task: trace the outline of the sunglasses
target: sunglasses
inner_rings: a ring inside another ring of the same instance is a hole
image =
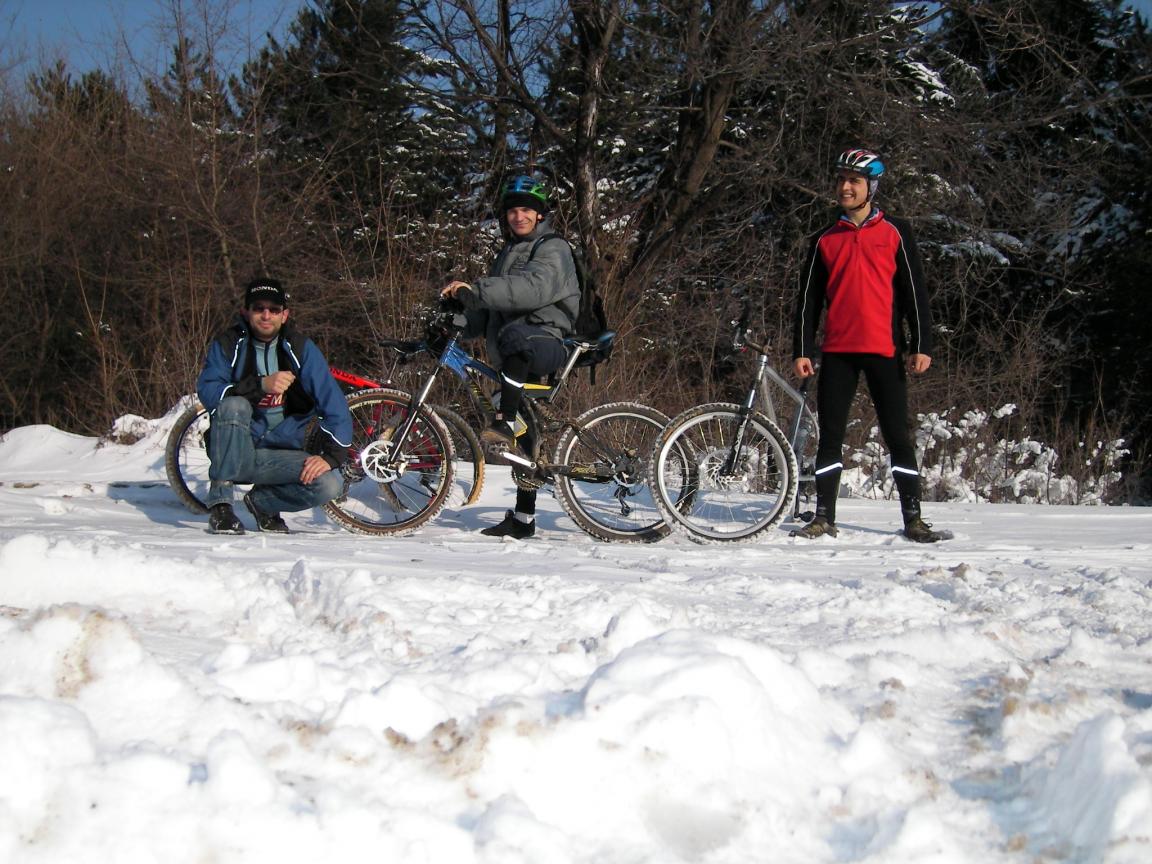
[[[256,314],[267,312],[273,315],[279,315],[284,311],[284,307],[277,305],[257,304],[248,307],[250,311]]]

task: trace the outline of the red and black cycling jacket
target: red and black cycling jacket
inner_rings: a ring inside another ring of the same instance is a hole
[[[863,225],[857,226],[845,216],[812,237],[802,274],[794,331],[794,357],[814,357],[821,314],[827,306],[822,348],[824,352],[877,354],[890,357],[900,353],[931,353],[930,311],[921,258],[910,225],[875,208]]]

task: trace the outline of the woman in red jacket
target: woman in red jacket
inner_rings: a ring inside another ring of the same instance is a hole
[[[879,179],[885,168],[877,153],[859,148],[842,152],[836,164],[836,198],[843,212],[836,223],[813,236],[801,279],[794,331],[794,371],[802,378],[814,375],[815,338],[821,317],[826,310],[817,398],[820,440],[816,461],[817,509],[813,521],[792,535],[810,538],[836,535],[835,510],[842,469],[841,454],[850,407],[863,372],[890,457],[904,521],[904,536],[918,542],[934,542],[943,538],[921,519],[919,469],[907,422],[906,370],[921,375],[931,365],[931,329],[929,305],[919,252],[909,223],[886,214],[872,203]]]

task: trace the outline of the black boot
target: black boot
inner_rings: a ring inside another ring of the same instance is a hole
[[[791,531],[790,536],[814,539],[823,536],[829,536],[834,537],[838,535],[838,530],[833,522],[828,521],[824,516],[816,515],[812,521],[802,528]]]
[[[259,530],[263,532],[286,534],[290,533],[286,524],[278,513],[267,513],[258,509],[252,499],[252,493],[248,492],[243,497],[243,501],[246,507],[255,519]]]
[[[510,536],[514,539],[521,540],[534,536],[535,530],[535,520],[525,523],[515,518],[513,510],[507,510],[503,521],[497,525],[482,529],[480,533],[487,536],[500,537]]]
[[[219,503],[209,508],[209,533],[220,534],[243,535],[245,530],[242,524],[236,516],[230,503]]]

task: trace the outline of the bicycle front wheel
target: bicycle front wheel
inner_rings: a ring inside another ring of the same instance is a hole
[[[597,539],[625,542],[654,542],[668,535],[669,528],[655,504],[648,482],[648,455],[668,420],[667,415],[638,403],[623,402],[603,405],[584,413],[569,426],[559,440],[554,455],[557,497],[563,509],[581,529]]]
[[[750,540],[779,522],[788,512],[796,493],[798,474],[795,457],[782,431],[764,415],[756,411],[745,417],[737,404],[715,403],[692,408],[673,419],[658,440],[652,453],[654,498],[660,512],[673,528],[699,543]]]
[[[324,506],[329,517],[352,532],[376,535],[401,535],[416,530],[437,516],[445,506],[452,491],[454,474],[451,435],[443,421],[427,407],[421,407],[409,433],[403,440],[393,440],[409,413],[410,395],[398,390],[381,389],[357,392],[348,398],[353,424],[353,439],[348,462],[343,466],[344,488],[342,495]]]
[[[432,409],[444,422],[451,437],[454,454],[454,490],[451,497],[454,505],[459,498],[460,507],[470,505],[477,501],[482,491],[485,477],[485,462],[482,446],[476,433],[470,424],[459,414],[453,410],[436,404]]]
[[[209,461],[207,449],[207,437],[209,426],[209,412],[197,401],[191,404],[176,421],[167,440],[165,452],[165,468],[170,487],[185,506],[194,513],[202,514],[207,512],[206,499],[209,486]]]

